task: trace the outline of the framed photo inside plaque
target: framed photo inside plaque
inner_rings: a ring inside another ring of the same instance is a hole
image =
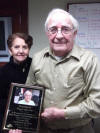
[[[27,86],[23,84],[12,83],[11,86],[8,101],[7,107],[6,108],[5,115],[2,128],[3,128],[4,131],[12,129],[19,129],[23,131],[24,132],[30,132],[37,133],[39,132],[40,120],[40,116],[42,109],[43,100],[44,96],[44,90],[46,90],[42,87],[36,86]]]

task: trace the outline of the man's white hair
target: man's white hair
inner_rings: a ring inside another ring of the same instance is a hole
[[[32,92],[28,90],[26,90],[24,94],[24,96],[28,94],[30,94],[32,97]]]
[[[68,16],[70,19],[73,25],[74,31],[77,31],[79,27],[79,24],[77,20],[68,12],[62,9],[57,8],[52,10],[49,12],[49,13],[45,22],[45,31],[49,30],[48,29],[48,24],[49,20],[53,17],[52,16],[56,14],[57,15],[59,15],[59,13],[62,13]]]

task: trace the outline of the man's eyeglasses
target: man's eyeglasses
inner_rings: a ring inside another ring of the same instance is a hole
[[[74,29],[72,28],[71,28],[64,26],[62,28],[58,28],[55,26],[50,28],[49,27],[48,32],[51,34],[57,34],[59,30],[60,31],[61,31],[62,34],[68,34]]]

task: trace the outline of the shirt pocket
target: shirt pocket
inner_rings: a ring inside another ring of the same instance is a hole
[[[71,96],[75,96],[75,98],[77,94],[77,96],[82,95],[83,95],[83,89],[85,86],[84,80],[82,76],[78,76],[80,77],[73,77],[69,79],[67,84],[68,86],[68,90],[67,88],[68,92],[68,95]]]
[[[69,88],[73,91],[76,91],[74,92],[78,91],[82,91],[85,85],[85,84],[84,80],[82,76],[77,76],[79,77],[73,77],[69,78],[67,83]]]
[[[49,88],[49,82],[51,81],[48,81],[48,77],[44,74],[46,73],[43,73],[40,71],[36,72],[35,75],[36,83],[39,85],[44,86],[48,88]]]
[[[82,76],[78,76],[80,77],[71,77],[68,81],[67,85],[68,85],[67,89],[67,93],[66,96],[68,100],[69,98],[69,103],[67,104],[73,104],[74,102],[74,104],[78,103],[78,102],[83,100],[84,98],[83,87],[84,89],[85,84]]]

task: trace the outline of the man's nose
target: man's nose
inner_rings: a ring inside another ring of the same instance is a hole
[[[56,36],[56,38],[63,38],[63,35],[61,29],[58,29]]]

